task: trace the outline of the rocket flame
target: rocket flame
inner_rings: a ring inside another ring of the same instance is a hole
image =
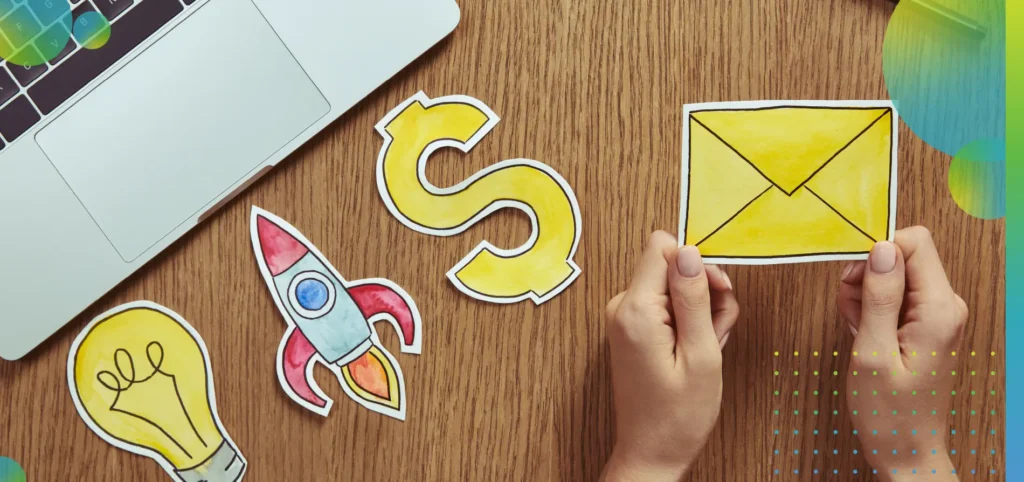
[[[401,397],[398,372],[394,361],[384,348],[373,345],[364,355],[342,368],[343,379],[347,386],[351,389],[350,396],[354,395],[371,404],[382,405],[394,410],[401,410]]]

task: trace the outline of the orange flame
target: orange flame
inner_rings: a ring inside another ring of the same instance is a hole
[[[389,357],[382,352],[383,349],[372,345],[369,350],[361,357],[341,368],[346,383],[353,393],[368,403],[382,405],[394,410],[401,410],[401,397],[397,373]]]

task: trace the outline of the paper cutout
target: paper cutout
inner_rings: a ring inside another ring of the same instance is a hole
[[[421,320],[416,304],[407,293],[388,279],[371,279],[347,282],[309,240],[294,227],[277,216],[254,206],[251,217],[251,239],[261,273],[280,312],[288,325],[277,355],[277,374],[283,389],[299,405],[322,416],[329,414],[333,401],[325,395],[312,377],[313,365],[320,363],[334,373],[346,394],[362,406],[379,413],[405,421],[407,405],[404,378],[399,364],[380,342],[374,327],[377,321],[386,320],[399,332],[402,353],[420,354],[422,345]]]
[[[79,414],[93,432],[115,447],[156,460],[172,479],[183,482],[233,482],[241,480],[248,464],[228,435],[217,413],[213,378],[206,346],[200,335],[181,316],[169,309],[151,302],[139,301],[120,306],[99,316],[88,325],[74,341],[68,359],[67,372],[69,388]]]
[[[482,219],[503,208],[514,208],[525,212],[531,219],[532,235],[525,245],[506,251],[483,241],[449,271],[448,277],[460,291],[476,299],[496,303],[515,303],[529,298],[538,304],[548,301],[561,292],[577,278],[581,271],[573,260],[581,234],[581,218],[576,197],[568,183],[552,168],[535,160],[519,159],[502,161],[477,173],[455,186],[444,188],[435,187],[425,177],[426,160],[438,149],[451,146],[467,153],[500,122],[498,116],[480,100],[459,95],[430,99],[421,91],[393,110],[375,126],[385,141],[378,159],[377,179],[379,191],[390,212],[409,228],[432,236],[453,236],[463,232]]]
[[[875,242],[892,238],[895,232],[897,135],[898,116],[890,101],[757,101],[693,104],[684,106],[684,144],[680,223],[680,243],[698,246],[706,262],[722,264],[772,264],[816,261],[864,259]]]

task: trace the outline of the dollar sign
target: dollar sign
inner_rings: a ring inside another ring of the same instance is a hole
[[[468,153],[499,121],[498,116],[479,100],[465,96],[447,96],[432,100],[420,91],[390,112],[376,127],[385,140],[378,159],[377,178],[379,191],[390,212],[409,228],[433,236],[452,236],[461,233],[499,209],[514,208],[524,211],[531,218],[532,234],[527,243],[516,249],[502,250],[484,240],[448,272],[448,277],[459,290],[474,298],[495,303],[512,303],[531,298],[537,305],[549,300],[573,282],[582,270],[572,260],[579,242],[581,218],[576,197],[567,182],[552,168],[535,160],[519,159],[502,161],[479,172],[455,186],[441,189],[431,184],[425,177],[425,163],[433,152],[444,147],[453,147]]]

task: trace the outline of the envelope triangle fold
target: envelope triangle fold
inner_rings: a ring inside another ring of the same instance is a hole
[[[850,221],[875,240],[888,240],[889,212],[889,190],[892,155],[892,122],[891,113],[887,113],[867,131],[810,179],[806,186]]]
[[[714,234],[698,245],[703,257],[753,257],[766,258],[820,254],[867,253],[875,243],[805,188],[798,189],[790,197],[779,189],[773,188],[766,191]]]
[[[708,128],[761,172],[769,180],[787,193],[792,193],[817,170],[889,109],[883,108],[805,107],[783,107],[747,110],[715,110],[692,112],[691,117]]]
[[[689,182],[684,243],[692,245],[702,240],[727,221],[772,184],[768,181],[743,159],[698,123],[691,120],[689,135]]]

